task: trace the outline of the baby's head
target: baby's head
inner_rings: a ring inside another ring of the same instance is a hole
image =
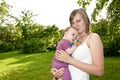
[[[72,27],[67,27],[65,30],[63,35],[63,39],[65,39],[71,42],[77,37],[78,33],[76,29]]]

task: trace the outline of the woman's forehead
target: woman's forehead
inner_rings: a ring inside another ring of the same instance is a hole
[[[81,19],[82,18],[81,14],[77,13],[74,17],[72,21]]]

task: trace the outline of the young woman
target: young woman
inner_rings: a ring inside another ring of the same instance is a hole
[[[72,54],[72,56],[68,55],[65,51],[61,50],[57,51],[56,56],[56,57],[58,60],[69,64],[69,69],[71,74],[72,80],[89,80],[89,74],[90,74],[98,76],[102,76],[104,72],[104,56],[103,45],[99,35],[96,33],[90,32],[89,26],[90,28],[90,22],[87,14],[84,9],[80,8],[81,9],[77,9],[73,10],[71,14],[70,13],[70,18],[69,18],[71,26],[75,28],[78,31],[78,35],[81,42],[81,46],[80,44]],[[52,67],[51,72],[53,75],[54,76],[59,78],[64,72],[64,68],[56,69],[57,68],[53,68]]]

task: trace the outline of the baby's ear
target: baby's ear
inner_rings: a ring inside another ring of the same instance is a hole
[[[67,31],[65,31],[64,34],[65,36],[67,33]]]

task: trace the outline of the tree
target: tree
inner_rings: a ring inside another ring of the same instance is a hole
[[[34,14],[29,10],[26,11],[27,10],[22,11],[23,16],[22,14],[21,19],[17,19],[16,17],[16,19],[18,22],[16,26],[21,28],[22,32],[22,38],[25,39],[30,39],[31,38],[31,34],[32,28],[34,24],[34,21],[31,19],[36,15],[32,15]]]
[[[85,9],[86,9],[86,8],[90,3],[92,0],[78,0],[77,2],[79,5],[80,6]]]
[[[7,22],[10,16],[9,12],[11,7],[13,7],[9,5],[4,1],[6,0],[2,0],[2,2],[0,4],[0,25],[2,25],[0,26],[5,25],[6,20]]]
[[[105,51],[106,49],[106,54],[112,56],[116,56],[120,55],[120,48],[119,50],[120,43],[120,39],[119,41],[120,37],[119,34],[120,36],[120,4],[119,6],[120,2],[119,0],[113,0],[110,4],[108,8],[107,16],[107,20],[109,23],[108,27],[107,25],[107,30],[108,42],[105,44],[107,44],[105,48],[106,48]]]
[[[119,0],[96,0],[97,4],[96,2],[96,8],[94,10],[92,14],[92,20],[97,23],[94,23],[90,26],[92,26],[92,31],[97,32],[99,34],[100,34],[101,37],[103,41],[105,51],[105,55],[108,56],[116,56],[120,55],[120,48],[119,50],[120,42],[120,35],[119,37],[120,33],[120,4],[119,6],[120,2]],[[106,6],[107,13],[105,14],[107,15],[106,19],[97,20],[96,18],[98,17],[100,13]],[[83,6],[83,8],[87,8],[86,7],[84,7],[88,5],[82,4],[81,3],[79,4]],[[82,1],[82,3],[84,3],[87,1]],[[81,0],[77,0],[79,1]]]

